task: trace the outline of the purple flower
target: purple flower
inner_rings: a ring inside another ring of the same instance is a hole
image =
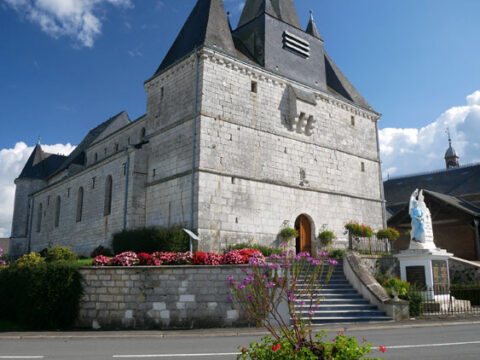
[[[253,295],[249,294],[248,295],[247,294],[245,298],[247,299],[245,300],[253,300],[254,299]]]
[[[268,267],[272,269],[280,269],[280,264],[267,264],[269,265]]]
[[[289,242],[282,242],[280,245],[280,247],[284,247],[285,248],[289,246],[288,243]]]
[[[308,313],[311,317],[314,313],[313,310],[310,309],[309,311],[308,309]]]
[[[280,260],[281,258],[280,256],[276,254],[273,254],[269,256],[270,259],[275,260]]]
[[[338,261],[334,259],[328,259],[327,262],[333,265],[337,265],[338,263]]]
[[[319,253],[319,256],[325,257],[328,256],[328,252],[323,251]]]
[[[228,275],[226,278],[227,281],[233,281],[234,280],[234,276],[232,275]]]
[[[295,296],[292,294],[288,296],[288,300],[293,302],[294,301],[296,300]]]
[[[244,289],[246,286],[243,284],[242,284],[238,286],[238,289]]]
[[[232,302],[233,301],[233,297],[232,296],[228,296],[226,299],[227,302]]]
[[[276,286],[276,283],[274,282],[269,282],[266,284],[266,288],[270,288]]]

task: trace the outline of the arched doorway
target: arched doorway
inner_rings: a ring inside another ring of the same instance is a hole
[[[298,232],[298,236],[296,239],[296,253],[303,252],[307,252],[312,253],[311,244],[311,225],[310,221],[306,215],[300,215],[295,222],[295,228]]]

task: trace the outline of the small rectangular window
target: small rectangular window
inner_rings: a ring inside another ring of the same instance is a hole
[[[125,177],[126,173],[126,163],[124,163],[122,164],[123,168],[123,174]]]
[[[355,117],[353,116],[351,116],[351,125],[354,126],[355,126]]]
[[[258,85],[256,81],[252,81],[251,84],[251,92],[253,93],[257,93],[258,91]]]
[[[156,175],[156,169],[153,169],[153,174],[152,174],[154,178]]]
[[[363,162],[361,162],[361,171],[364,172],[365,172],[365,163]]]
[[[95,189],[96,177],[93,177],[92,180],[92,189]]]
[[[161,90],[161,99],[165,98],[164,97],[164,88],[162,85]]]

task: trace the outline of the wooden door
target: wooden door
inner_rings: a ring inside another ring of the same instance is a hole
[[[296,252],[307,252],[311,253],[311,227],[309,219],[304,215],[302,215],[297,218],[296,225],[296,229],[298,233],[296,244]]]

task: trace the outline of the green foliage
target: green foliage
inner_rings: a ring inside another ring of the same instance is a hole
[[[392,288],[397,292],[399,296],[406,299],[408,294],[408,291],[410,287],[410,284],[397,278],[390,278],[382,281],[381,284],[385,289],[390,296],[392,296],[391,290]]]
[[[82,277],[76,268],[66,263],[58,262],[48,264],[42,263],[35,265],[25,264],[8,267],[0,272],[0,294],[8,294],[8,296],[0,296],[0,321],[14,323],[26,329],[63,329],[71,327],[78,316],[79,302],[82,292]]]
[[[377,238],[383,239],[387,239],[390,241],[395,241],[399,238],[400,234],[399,233],[396,229],[392,228],[388,228],[386,229],[381,229],[377,231]]]
[[[189,250],[189,237],[180,227],[164,228],[150,227],[148,228],[144,228],[132,230],[125,230],[114,234],[113,237],[112,247],[115,254],[119,254],[123,252],[132,251],[137,253],[146,252],[144,253],[163,252],[185,252]]]
[[[111,257],[114,255],[112,250],[109,248],[104,247],[101,245],[100,245],[97,247],[91,252],[90,257],[90,258],[94,258],[100,255]]]
[[[288,227],[284,227],[280,232],[281,237],[286,241],[288,241],[298,236],[298,233],[296,229],[292,228],[287,226]]]
[[[280,255],[283,250],[284,249],[274,248],[254,243],[239,243],[237,244],[228,246],[225,252],[226,253],[227,253],[233,250],[250,249],[255,249],[259,251],[266,257],[267,257],[273,254]]]
[[[373,231],[371,227],[363,224],[360,224],[356,222],[350,222],[344,225],[344,227],[354,236],[361,237],[372,237],[373,235]]]
[[[76,261],[78,258],[77,254],[71,251],[71,248],[67,247],[58,246],[54,246],[43,253],[45,254],[41,256],[44,257],[46,262],[49,263],[63,261],[69,262]]]
[[[345,254],[346,250],[340,249],[333,249],[328,252],[328,257],[334,259],[342,259],[344,254]]]
[[[42,264],[45,263],[45,258],[41,257],[40,255],[33,252],[29,253],[31,254],[26,254],[21,257],[15,261],[14,265],[17,267],[24,267],[37,266]]]
[[[319,233],[319,239],[321,242],[322,246],[326,247],[329,246],[336,237],[333,231],[324,230]]]
[[[422,312],[424,299],[423,298],[422,292],[414,286],[411,286],[408,292],[409,309],[409,313],[411,317],[415,317],[420,316]]]
[[[315,360],[319,359],[326,360],[355,360],[364,359],[371,351],[371,343],[365,343],[360,346],[354,337],[347,337],[341,332],[338,333],[335,339],[330,342],[324,340],[327,336],[326,331],[322,331],[312,339],[305,339],[299,348],[294,348],[290,342],[285,338],[276,339],[269,336],[264,337],[260,343],[251,343],[249,349],[240,348],[241,353],[236,359],[245,360],[249,359],[254,360],[278,359],[291,360]]]

